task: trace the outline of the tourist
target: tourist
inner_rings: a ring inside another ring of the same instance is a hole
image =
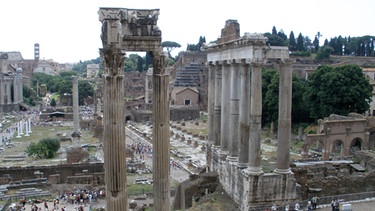
[[[313,206],[312,208],[312,203],[310,198],[308,201],[307,208],[307,210],[310,210],[308,211],[312,210]]]
[[[44,206],[45,210],[49,211],[48,210],[48,205],[46,200],[44,203]]]
[[[285,211],[289,211],[289,204],[286,204],[285,207]]]
[[[295,205],[295,206],[294,210],[297,211],[299,211],[300,208],[300,204],[297,202]]]
[[[317,208],[317,202],[319,198],[316,196],[315,195],[312,199],[312,202],[313,210],[316,210]]]
[[[273,204],[271,208],[272,211],[278,210],[277,209],[277,208],[275,204]]]

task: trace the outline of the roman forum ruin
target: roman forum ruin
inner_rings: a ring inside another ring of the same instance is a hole
[[[100,8],[98,12],[100,21],[102,24],[102,34],[101,36],[103,47],[100,51],[101,56],[103,59],[103,70],[104,90],[103,94],[104,108],[103,112],[104,136],[104,157],[107,209],[113,211],[121,211],[128,210],[128,198],[126,190],[125,115],[124,71],[125,51],[134,51],[138,52],[143,51],[150,52],[153,60],[153,174],[154,206],[155,210],[161,210],[166,211],[170,210],[170,185],[169,178],[170,174],[169,165],[170,154],[169,137],[169,120],[168,83],[169,77],[165,72],[166,61],[167,57],[162,50],[161,43],[161,32],[157,24],[159,13],[159,9],[144,10],[140,9],[112,8]]]
[[[257,206],[273,203],[279,203],[298,200],[298,196],[295,178],[289,167],[291,126],[291,95],[292,63],[289,59],[289,52],[287,47],[266,46],[267,39],[261,34],[254,34],[246,33],[240,38],[239,25],[236,20],[228,20],[218,41],[205,47],[209,69],[209,139],[208,162],[210,170],[218,173],[220,181],[228,193],[239,205],[241,210],[247,210]],[[99,50],[103,59],[104,78],[104,131],[105,177],[107,193],[107,210],[127,210],[125,140],[124,85],[124,77],[123,70],[126,51],[149,51],[153,58],[153,164],[154,204],[155,210],[170,210],[169,181],[169,162],[170,158],[169,127],[168,77],[165,73],[166,57],[161,48],[161,32],[157,25],[159,9],[147,10],[116,8],[99,8],[99,19],[102,23],[102,37],[103,48]],[[272,173],[264,173],[261,167],[261,147],[262,83],[261,73],[263,64],[272,62],[280,73],[279,98],[279,118],[277,160],[277,169]]]
[[[239,25],[236,20],[227,20],[221,36],[216,43],[207,45],[204,49],[207,53],[207,60],[209,67],[209,82],[208,117],[209,134],[208,138],[211,149],[207,157],[210,169],[218,173],[220,182],[231,197],[238,203],[241,210],[248,210],[254,207],[275,203],[291,202],[298,199],[295,178],[289,167],[291,128],[291,123],[292,63],[289,59],[289,52],[287,47],[266,46],[267,38],[260,34],[245,33],[241,38]],[[273,173],[264,173],[261,167],[261,127],[262,105],[262,80],[261,73],[263,65],[271,61],[280,73],[279,98],[279,108],[277,158],[277,167]]]

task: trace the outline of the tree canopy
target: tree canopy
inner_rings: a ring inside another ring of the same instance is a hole
[[[335,67],[323,65],[323,66],[318,67],[318,69],[309,75],[307,88],[305,96],[309,103],[310,114],[312,118],[316,120],[333,114],[346,115],[351,112],[363,113],[369,109],[369,104],[371,101],[373,87],[369,84],[369,80],[363,73],[361,69],[358,65],[349,65],[335,66]]]
[[[163,43],[161,44],[163,48],[166,48],[169,58],[174,58],[171,55],[171,50],[172,52],[175,48],[179,48],[182,46],[179,43],[171,41],[163,41],[165,42],[161,42]]]
[[[26,152],[29,157],[35,157],[40,159],[49,158],[54,158],[57,152],[60,148],[60,142],[58,139],[54,138],[45,138],[36,143],[32,143],[27,147]]]

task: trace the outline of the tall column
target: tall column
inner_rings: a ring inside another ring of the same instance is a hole
[[[212,151],[212,145],[213,147],[215,142],[214,135],[215,134],[214,127],[214,116],[215,96],[215,67],[211,62],[208,67],[209,67],[208,72],[208,138],[206,154],[206,162],[207,162],[206,166],[209,168],[211,167]]]
[[[221,142],[221,132],[220,134],[221,126],[221,110],[222,86],[222,66],[218,63],[216,63],[214,73],[215,71],[215,82],[214,111],[214,146],[220,146]]]
[[[7,104],[11,104],[12,103],[11,96],[11,82],[9,76],[7,80],[6,79],[7,93]]]
[[[153,182],[154,204],[154,209],[157,210],[169,211],[171,209],[170,202],[170,184],[169,180],[170,174],[170,136],[169,138],[170,130],[169,124],[170,118],[168,90],[169,75],[165,74],[165,67],[167,63],[167,56],[160,52],[153,52],[151,53],[153,60],[153,132]]]
[[[18,97],[18,81],[17,76],[14,76],[13,81],[13,103],[15,104],[19,102]]]
[[[214,143],[214,116],[215,96],[215,66],[212,65],[214,64],[209,64],[208,73],[208,118],[208,144],[211,145]]]
[[[235,61],[233,60],[230,71],[231,76],[230,79],[230,111],[229,138],[229,154],[228,159],[232,161],[237,161],[238,157],[238,153],[239,133],[239,116],[240,86],[240,75],[239,64]]]
[[[222,66],[222,86],[221,93],[222,91],[221,106],[221,141],[220,146],[221,151],[220,154],[226,156],[224,155],[228,155],[229,151],[229,125],[228,127],[230,116],[230,86],[231,80],[230,67],[227,62],[228,61],[225,61]]]
[[[258,62],[252,62],[251,89],[251,97],[250,120],[250,130],[249,153],[249,161],[247,171],[248,175],[258,175],[263,174],[260,164],[261,158],[261,144],[260,146],[261,138],[261,126],[262,104],[262,64],[264,63]]]
[[[277,156],[277,160],[275,172],[283,174],[287,174],[291,172],[289,167],[290,153],[291,128],[291,118],[292,96],[292,60],[284,60],[279,63],[280,70],[279,89],[279,100],[278,133]]]
[[[105,173],[106,195],[106,209],[113,211],[128,211],[128,197],[126,189],[126,147],[125,124],[125,111],[124,107],[125,103],[124,77],[123,68],[124,68],[125,54],[119,49],[111,47],[101,49],[101,52],[103,60],[103,67],[104,93],[103,97],[104,105],[103,113],[104,119],[104,163]]]
[[[73,146],[77,147],[79,145],[80,141],[80,137],[79,118],[79,112],[78,87],[78,77],[76,76],[72,76],[73,92],[73,118],[74,130],[72,134],[73,142]]]
[[[239,146],[238,151],[239,149],[238,163],[238,167],[243,168],[248,165],[249,155],[250,121],[250,108],[251,91],[250,86],[251,78],[251,74],[249,66],[245,61],[242,61],[240,67],[240,81],[241,79],[240,86],[240,112],[239,110],[240,117],[239,142]]]

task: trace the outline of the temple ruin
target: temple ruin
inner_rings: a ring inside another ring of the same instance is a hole
[[[227,20],[220,37],[216,43],[207,45],[203,48],[207,53],[207,60],[209,67],[209,77],[208,120],[209,134],[208,139],[210,148],[208,156],[208,164],[211,170],[217,172],[221,183],[229,195],[238,203],[241,210],[249,210],[255,207],[275,203],[291,202],[299,199],[295,178],[289,167],[291,126],[292,63],[289,57],[288,47],[280,46],[268,46],[266,37],[261,34],[255,34],[246,33],[241,38],[239,25],[236,20]],[[261,127],[262,105],[262,66],[270,62],[280,73],[279,98],[279,120],[277,154],[277,161],[276,168],[273,173],[264,173],[261,166]]]
[[[98,12],[100,20],[102,24],[102,41],[103,47],[100,51],[103,62],[103,75],[104,85],[103,100],[104,152],[105,179],[107,196],[107,209],[113,211],[128,210],[128,198],[126,190],[125,116],[125,110],[122,106],[125,104],[124,81],[125,80],[123,71],[126,51],[134,51],[138,52],[143,51],[150,52],[153,62],[153,144],[154,148],[153,155],[153,174],[154,206],[155,210],[170,210],[170,186],[169,177],[170,173],[169,166],[170,153],[169,138],[169,122],[168,83],[169,77],[165,72],[165,68],[167,64],[167,55],[162,51],[161,42],[161,32],[157,24],[159,13],[159,9],[144,10],[140,9],[114,8],[100,8]]]
[[[0,111],[1,113],[5,112],[18,111],[20,110],[20,106],[26,106],[22,103],[23,101],[23,83],[22,68],[16,68],[8,61],[8,57],[9,57],[7,53],[0,53],[0,70],[1,68],[0,77]]]

